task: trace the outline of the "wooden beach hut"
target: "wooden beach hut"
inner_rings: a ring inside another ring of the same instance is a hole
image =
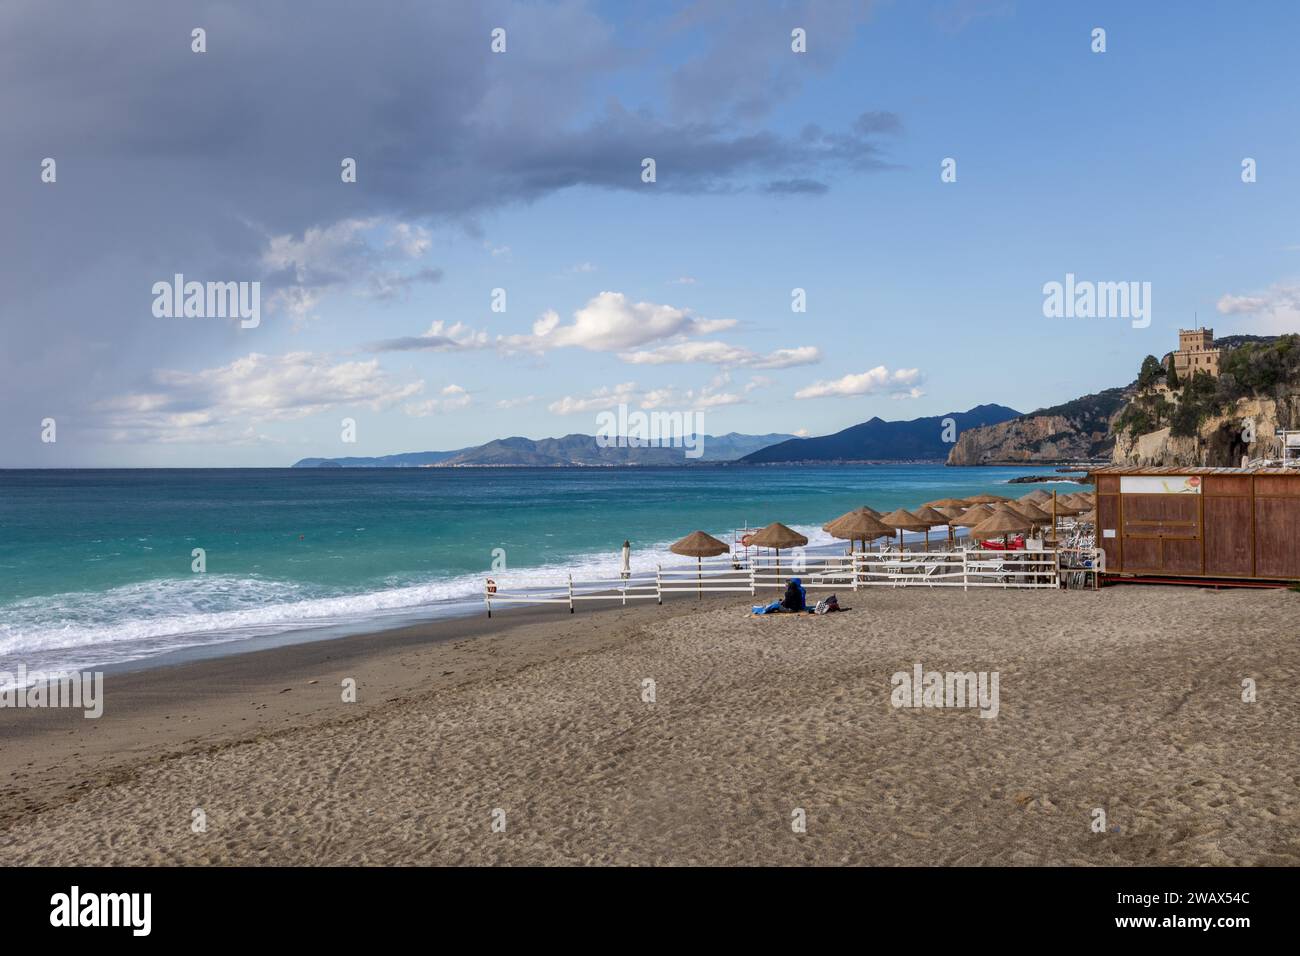
[[[1095,485],[1096,541],[1105,553],[1105,573],[1146,577],[1282,582],[1300,580],[1300,469],[1276,467],[1226,468],[1161,466],[1149,467],[1114,465],[1095,469],[1089,474]]]

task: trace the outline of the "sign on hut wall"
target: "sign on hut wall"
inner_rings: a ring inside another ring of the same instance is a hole
[[[1202,480],[1199,476],[1165,476],[1120,476],[1120,493],[1125,494],[1201,494]]]

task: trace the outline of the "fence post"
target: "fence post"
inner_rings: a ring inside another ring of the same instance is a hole
[[[487,609],[487,615],[490,620],[492,614],[490,596],[490,592],[487,591],[487,586],[485,583],[485,602]]]
[[[656,567],[656,595],[658,604],[662,606],[662,565],[658,564]]]
[[[569,573],[568,578],[568,586],[569,606],[570,614],[574,613],[574,597],[573,588],[572,573]]]
[[[964,592],[968,592],[968,551],[964,549],[962,551],[962,565],[963,587]]]
[[[1060,554],[1059,550],[1053,551],[1054,567],[1054,577],[1053,582],[1058,590],[1060,587]]]
[[[756,557],[750,561],[750,572],[751,598],[756,594],[756,579],[757,557]]]
[[[856,592],[858,589],[859,563],[858,552],[850,552],[852,580],[852,589]]]

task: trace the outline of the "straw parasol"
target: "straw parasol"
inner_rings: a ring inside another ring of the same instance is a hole
[[[834,537],[852,542],[859,540],[863,541],[865,551],[866,541],[883,536],[892,536],[894,530],[883,523],[865,507],[849,512],[829,523],[823,528]]]
[[[697,560],[697,578],[699,591],[697,598],[702,597],[702,558],[717,556],[729,551],[729,546],[720,540],[702,531],[697,530],[671,545],[669,549],[673,553],[685,556],[695,556]]]
[[[1095,524],[1096,522],[1096,511],[1094,509],[1084,512],[1077,516],[1077,520],[1082,523]]]
[[[897,530],[899,535],[899,549],[903,551],[903,531],[927,531],[930,526],[927,522],[916,515],[904,509],[900,508],[880,517],[880,521],[886,525]]]
[[[971,497],[967,499],[968,503],[973,504],[994,504],[1008,501],[1009,499],[1003,496],[988,494],[982,494]]]
[[[991,515],[992,509],[985,505],[972,505],[952,520],[951,524],[956,527],[973,527],[981,522]]]
[[[927,505],[923,506],[913,511],[914,515],[927,523],[925,545],[925,550],[928,551],[928,532],[931,527],[942,525],[947,525],[949,519],[946,515]],[[951,528],[949,528],[949,537],[951,541]]]
[[[1014,533],[1021,533],[1029,531],[1032,525],[1030,519],[1009,506],[998,509],[984,521],[971,528],[971,536],[981,540],[1001,535],[1005,544],[1008,535]]]
[[[1035,489],[1016,500],[1023,502],[1028,502],[1041,505],[1041,502],[1051,499],[1051,494],[1046,492],[1041,489]]]
[[[1045,503],[1044,510],[1046,511],[1054,509],[1055,513],[1059,516],[1066,515],[1075,515],[1087,509],[1072,502],[1068,496],[1062,496],[1058,495],[1054,502]]]
[[[831,531],[831,526],[849,517],[863,512],[873,518],[878,518],[880,513],[874,509],[867,506],[860,506],[826,523],[822,526],[823,530],[829,532]]]
[[[779,560],[780,550],[805,546],[808,542],[807,537],[778,522],[773,522],[752,536],[751,545],[776,549],[776,571],[778,578],[780,574]]]
[[[1006,505],[1010,508],[1030,519],[1036,525],[1047,526],[1052,523],[1052,516],[1033,503],[1025,501],[1019,501]]]
[[[935,501],[927,502],[924,507],[935,508],[963,508],[969,506],[970,502],[966,499],[958,498],[944,498]]]

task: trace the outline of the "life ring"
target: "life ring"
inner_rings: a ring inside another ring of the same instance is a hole
[[[742,546],[748,547],[751,543],[752,535],[746,535],[742,536],[741,541]]]
[[[495,581],[489,578],[486,582],[486,592],[489,594],[495,594],[497,591],[497,587]]]

